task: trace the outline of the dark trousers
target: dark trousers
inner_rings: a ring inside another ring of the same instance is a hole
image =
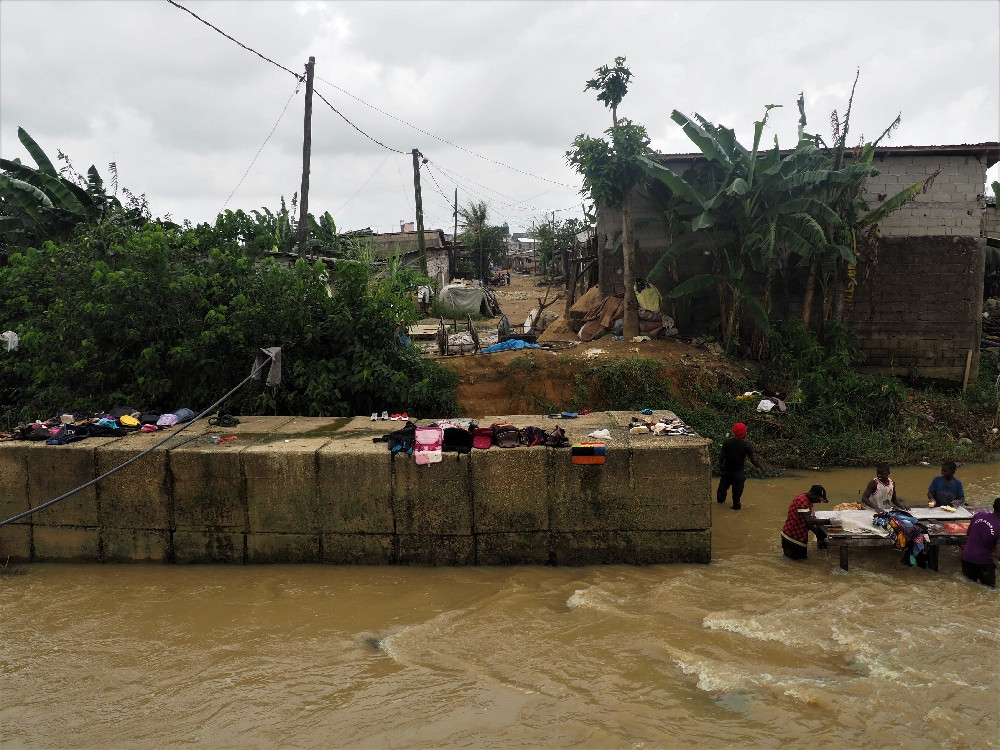
[[[742,471],[722,471],[717,492],[717,499],[718,503],[722,504],[726,502],[727,491],[732,487],[733,507],[736,508],[741,507],[741,498],[744,490],[745,482],[745,473]]]
[[[962,572],[964,576],[972,580],[983,584],[992,588],[996,588],[996,569],[993,563],[983,564],[973,563],[962,559]]]
[[[806,559],[807,557],[807,547],[796,544],[781,536],[782,549],[785,556],[793,560]]]

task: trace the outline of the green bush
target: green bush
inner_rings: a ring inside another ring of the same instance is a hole
[[[420,279],[390,262],[389,274],[378,278],[370,261],[343,259],[330,267],[300,259],[288,266],[262,254],[271,248],[272,227],[241,212],[228,212],[211,225],[179,227],[150,222],[139,228],[114,222],[79,227],[74,237],[58,244],[50,242],[20,252],[9,248],[0,271],[0,327],[13,329],[21,339],[20,349],[0,356],[0,419],[7,425],[60,411],[103,411],[119,404],[158,411],[205,407],[247,376],[258,347],[282,346],[283,383],[273,395],[256,383],[246,386],[227,406],[237,413],[348,415],[388,409],[428,415],[455,412],[455,378],[423,359],[416,348],[401,348],[396,341],[397,328],[417,320],[410,294]]]

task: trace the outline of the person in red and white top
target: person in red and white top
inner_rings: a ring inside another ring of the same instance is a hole
[[[791,559],[796,560],[807,558],[808,542],[808,531],[812,530],[817,537],[819,549],[826,549],[825,541],[827,534],[813,513],[813,504],[819,502],[828,503],[826,489],[820,485],[813,485],[807,493],[796,496],[789,507],[787,519],[782,529],[781,536],[782,549],[785,556]]]

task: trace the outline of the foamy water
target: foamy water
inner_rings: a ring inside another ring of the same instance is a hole
[[[415,747],[463,745],[477,747],[845,747],[997,748],[1000,701],[1000,595],[961,578],[957,548],[942,549],[940,573],[899,567],[897,552],[867,549],[853,554],[850,573],[839,571],[837,554],[811,553],[801,564],[782,559],[778,535],[790,497],[817,481],[826,485],[834,503],[855,498],[871,472],[849,470],[750,483],[740,514],[716,505],[711,566],[433,569],[300,566],[218,567],[34,565],[0,576],[0,747]],[[1000,496],[1000,472],[990,465],[959,470],[972,500]],[[920,497],[933,472],[898,468],[892,472],[905,499]]]

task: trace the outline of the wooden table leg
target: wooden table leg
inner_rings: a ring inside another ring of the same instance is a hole
[[[928,556],[928,565],[931,570],[938,572],[939,570],[939,545],[933,544],[929,545]]]
[[[849,571],[849,549],[847,545],[840,545],[840,567],[845,571]]]

